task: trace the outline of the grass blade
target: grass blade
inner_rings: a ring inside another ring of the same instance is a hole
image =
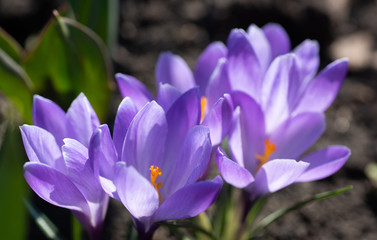
[[[28,200],[24,199],[24,202],[28,210],[34,219],[37,225],[48,239],[58,240],[62,238],[59,237],[59,233],[57,228],[50,220],[46,215],[38,211]]]
[[[310,198],[306,200],[299,202],[295,204],[290,207],[278,210],[261,220],[253,230],[251,230],[251,236],[256,236],[256,235],[270,224],[279,219],[288,213],[292,211],[303,207],[308,204],[313,202],[322,200],[327,198],[332,197],[352,189],[352,186],[348,186],[343,188],[342,188],[331,191],[318,194],[317,194]]]

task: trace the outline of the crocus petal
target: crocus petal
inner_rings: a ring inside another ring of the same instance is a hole
[[[67,167],[67,176],[71,177],[76,180],[80,184],[80,177],[89,177],[91,172],[86,170],[92,170],[92,166],[85,166],[89,158],[88,153],[88,149],[78,141],[74,139],[70,138],[66,138],[62,141],[64,141],[64,145],[62,146],[62,150],[64,161]],[[93,171],[92,173],[91,175],[93,175]]]
[[[136,168],[138,172],[146,178],[150,178],[150,171],[149,169],[151,165],[156,165],[160,167],[157,162],[162,160],[163,149],[167,132],[167,124],[164,111],[154,100],[146,105],[136,115],[130,125],[127,132],[123,146],[122,155],[121,160],[127,163],[127,166],[131,165]]]
[[[72,175],[75,177],[81,177],[81,172],[85,170],[84,169],[86,163],[88,159],[88,149],[75,139],[66,138],[63,140],[64,144],[62,148],[63,157],[67,167],[67,171],[68,175]],[[90,168],[93,166],[87,166]]]
[[[350,155],[350,151],[347,147],[341,146],[331,146],[315,152],[302,158],[302,161],[306,162],[310,164],[306,170],[299,178],[296,182],[304,182],[313,181],[325,178],[333,174],[339,170],[345,163],[348,159]]]
[[[34,125],[42,128],[48,131],[55,137],[58,144],[60,147],[63,143],[63,139],[65,136],[65,112],[56,104],[52,101],[48,99],[42,97],[38,95],[34,95],[33,100],[33,110],[32,108],[33,116],[33,121]]]
[[[297,108],[295,109],[293,114],[296,115],[302,112],[323,112],[328,108],[335,98],[340,88],[345,77],[348,65],[348,59],[340,59],[331,63],[312,80],[304,92]]]
[[[276,147],[276,151],[272,154],[270,159],[277,158],[291,158],[295,159],[305,152],[310,146],[316,142],[323,132],[325,128],[325,116],[321,113],[304,113],[287,120],[283,123],[274,131],[270,137],[271,142],[273,142]]]
[[[260,95],[262,73],[261,66],[259,62],[258,58],[251,44],[247,35],[243,30],[239,29],[235,29],[231,31],[228,40],[228,71],[232,90],[236,90],[243,91],[247,93],[251,96],[258,100]]]
[[[164,197],[168,197],[172,193],[186,185],[196,182],[206,168],[208,164],[210,158],[212,147],[210,140],[209,133],[209,129],[204,126],[195,126],[189,130],[181,148],[180,154],[175,162],[166,161],[170,164],[174,164],[173,170],[171,174],[165,174],[162,168],[163,174],[161,177],[164,186],[162,189],[161,187],[163,199],[161,200],[165,200]]]
[[[88,149],[79,142],[73,139],[64,138],[64,143],[65,143],[62,147],[63,156],[67,166],[67,177],[73,182],[83,195],[88,202],[89,207],[91,212],[90,211],[91,226],[84,226],[88,229],[89,228],[96,232],[96,227],[100,227],[104,220],[107,208],[108,201],[108,197],[102,188],[99,182],[98,176],[94,175],[93,168],[92,159],[88,159]],[[81,216],[81,218],[79,213],[78,217],[80,219],[87,216]]]
[[[179,56],[173,54],[169,52],[164,53],[160,54],[156,67],[156,78],[157,84],[164,83],[168,83],[176,87],[179,91],[184,92],[195,86],[195,83],[193,75],[190,69],[184,60]]]
[[[93,134],[90,142],[89,149],[89,156],[93,163],[93,168],[94,176],[98,178],[103,189],[108,195],[114,198],[120,200],[116,193],[116,188],[113,182],[115,177],[114,175],[115,169],[115,165],[118,160],[117,152],[111,138],[110,132],[107,125],[101,125]]]
[[[119,106],[118,109],[116,116],[114,125],[113,134],[114,144],[118,154],[119,157],[121,154],[122,149],[125,136],[127,131],[130,124],[137,112],[137,108],[134,103],[132,99],[128,97],[127,97],[122,100],[122,101]]]
[[[260,64],[262,72],[266,70],[271,60],[271,51],[269,43],[264,33],[259,27],[254,24],[253,24],[251,25],[250,25],[247,31],[247,32],[249,36],[250,42],[254,50]]]
[[[235,162],[231,160],[224,154],[223,150],[219,147],[217,151],[216,158],[218,168],[222,176],[226,182],[238,188],[243,188],[254,182],[254,178],[250,172]]]
[[[288,35],[284,28],[279,25],[279,24],[274,23],[270,23],[268,24],[267,24],[262,28],[265,35],[270,44],[271,52],[271,60],[272,60],[278,56],[281,55],[285,54],[289,52],[291,48],[290,40]]]
[[[158,90],[158,92],[157,101],[162,108],[166,111],[168,111],[168,110],[171,106],[182,94],[178,89],[173,86],[169,84],[160,83]]]
[[[89,147],[89,142],[93,132],[100,124],[97,116],[95,112],[90,104],[88,100],[82,92],[72,103],[67,112],[66,118],[67,120],[66,124],[67,128],[67,137],[75,139],[82,143],[85,147]]]
[[[248,95],[241,92],[236,92],[232,94],[234,106],[240,106],[239,126],[230,131],[229,142],[230,151],[234,160],[240,165],[253,173],[257,170],[258,162],[256,161],[255,154],[260,154],[264,152],[264,143],[266,139],[264,119],[263,113],[258,103]],[[238,159],[239,155],[237,152],[242,148],[242,159]]]
[[[297,161],[292,159],[276,159],[270,161],[263,165],[259,171],[257,172],[251,193],[255,198],[277,191],[295,182],[307,168],[309,164],[301,161]]]
[[[211,181],[203,181],[192,184],[178,190],[170,197],[164,202],[161,205],[156,212],[153,218],[153,222],[158,222],[166,220],[177,219],[182,219],[196,216],[207,209],[216,199],[222,187],[223,183],[220,177],[218,176]]]
[[[228,69],[227,63],[225,58],[223,58],[218,61],[218,64],[214,70],[211,76],[206,90],[207,101],[207,105],[210,109],[225,93],[227,93],[231,92],[231,88],[229,80]]]
[[[57,206],[85,213],[87,215],[91,214],[90,213],[89,207],[85,198],[75,185],[62,173],[44,164],[32,162],[29,162],[24,164],[24,176],[26,180],[35,193],[43,199],[48,202]]]
[[[73,139],[65,138],[64,141],[65,144],[62,147],[63,156],[67,167],[67,172],[66,176],[75,184],[84,196],[89,202],[96,202],[99,200],[99,196],[101,196],[102,190],[98,178],[96,178],[93,172],[93,168],[90,160],[88,160],[88,149],[79,142]]]
[[[61,151],[59,147],[56,142],[56,140],[52,134],[45,130],[36,126],[24,125],[20,127],[20,128],[25,150],[30,161],[43,163],[59,170],[64,173],[66,171],[65,164],[63,160]]]
[[[172,168],[170,162],[175,162],[180,153],[179,151],[182,147],[184,141],[188,132],[191,128],[199,123],[200,112],[199,99],[199,92],[197,87],[191,89],[185,93],[175,101],[166,114],[166,117],[168,125],[168,133],[166,142],[166,146],[169,146],[165,150],[164,161],[161,161],[159,166],[166,175],[169,175]]]
[[[116,185],[118,193],[120,199],[124,205],[132,215],[134,217],[140,220],[144,218],[150,218],[157,209],[159,205],[159,198],[157,192],[152,185],[150,181],[143,177],[136,169],[131,166],[127,168],[124,162],[117,163]]]
[[[228,133],[232,118],[232,108],[231,104],[227,98],[220,98],[210,110],[207,114],[202,123],[203,126],[208,126],[210,130],[210,134],[212,145],[215,146],[219,145]]]
[[[294,53],[296,54],[300,71],[300,78],[301,80],[300,87],[299,91],[302,92],[302,90],[306,88],[307,85],[316,73],[318,69],[319,63],[319,46],[317,41],[309,40],[305,40],[305,41],[295,48]]]
[[[272,63],[265,76],[262,91],[262,106],[265,112],[267,132],[271,132],[283,121],[288,117],[297,97],[297,91],[296,87],[298,83],[299,79],[297,66],[295,56],[294,54],[286,54],[275,59]]]
[[[207,86],[209,80],[212,73],[216,67],[219,59],[226,57],[227,52],[227,48],[225,46],[222,42],[213,42],[205,49],[198,59],[194,72],[194,76],[196,81],[196,83],[199,87],[201,93],[201,97],[205,93]]]
[[[130,97],[134,102],[134,103],[139,111],[147,102],[148,102],[154,99],[153,95],[149,92],[145,86],[137,79],[129,75],[119,73],[115,75],[115,76],[118,86],[122,96],[125,97]]]

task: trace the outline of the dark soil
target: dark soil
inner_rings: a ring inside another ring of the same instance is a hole
[[[338,0],[334,1],[319,0],[297,1],[260,0],[254,1],[239,0],[193,1],[164,0],[146,1],[120,1],[119,39],[119,48],[114,59],[116,71],[133,75],[146,83],[150,88],[154,89],[154,68],[160,51],[171,51],[182,56],[192,68],[201,51],[212,41],[226,41],[227,36],[232,28],[246,28],[252,23],[262,26],[269,22],[277,22],[284,26],[291,38],[293,48],[307,38],[316,39],[321,47],[321,68],[337,58],[347,55],[350,59],[350,72],[335,102],[327,112],[327,130],[313,149],[336,144],[347,145],[352,151],[352,155],[347,164],[336,174],[324,180],[296,185],[287,188],[271,197],[263,214],[267,214],[283,206],[288,206],[296,201],[305,199],[317,193],[351,185],[354,189],[336,197],[312,204],[283,218],[270,226],[266,232],[268,239],[377,239],[377,189],[373,187],[364,172],[365,165],[377,159],[377,76],[377,52],[376,48],[377,30],[376,20],[377,10],[377,1]],[[28,34],[38,31],[48,17],[50,10],[57,5],[59,1],[46,5],[44,1],[28,9],[28,15],[15,12],[11,14],[3,9],[2,2],[12,2],[8,0],[0,0],[0,25],[17,38],[22,44]],[[114,220],[108,218],[106,224],[107,228],[105,232],[109,239],[120,239],[128,230]],[[119,204],[114,203],[109,210],[109,215],[127,215]]]

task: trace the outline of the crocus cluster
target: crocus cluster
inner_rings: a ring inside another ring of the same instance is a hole
[[[229,149],[232,161],[219,149],[217,156],[217,161],[220,172],[226,181],[236,187],[243,188],[248,191],[252,200],[269,193],[274,192],[292,183],[317,180],[331,175],[342,167],[350,155],[349,149],[342,146],[331,146],[305,156],[301,156],[320,136],[325,128],[325,120],[323,112],[328,108],[336,96],[345,77],[348,63],[347,59],[340,59],[330,64],[323,70],[315,76],[319,66],[318,45],[315,41],[307,40],[291,51],[288,37],[283,28],[275,24],[268,24],[261,29],[254,25],[250,26],[247,32],[240,29],[235,29],[230,33],[227,44],[227,56],[220,61],[212,77],[213,81],[227,87],[225,91],[232,94],[233,104],[235,108],[233,121],[229,136]]]
[[[125,98],[119,107],[115,123],[113,141],[106,125],[101,126],[93,136],[89,154],[97,164],[97,173],[104,190],[112,197],[122,202],[131,214],[139,235],[148,239],[157,226],[152,223],[173,219],[181,219],[195,216],[207,209],[217,197],[222,186],[222,181],[219,176],[211,180],[197,182],[198,178],[202,175],[209,162],[212,146],[209,135],[209,129],[204,126],[197,125],[197,118],[199,111],[191,112],[194,108],[197,92],[195,88],[185,93],[174,102],[167,112],[154,101],[147,103],[140,111],[136,112],[136,106],[130,98]],[[128,126],[127,132],[116,130]]]
[[[92,239],[99,239],[100,237],[108,203],[108,195],[103,191],[99,182],[95,177],[93,170],[93,163],[92,159],[88,157],[88,150],[90,139],[95,129],[99,126],[99,122],[98,118],[84,94],[80,94],[72,103],[66,114],[59,106],[53,102],[40,96],[34,96],[33,107],[33,121],[35,126],[25,125],[21,126],[20,128],[26,152],[30,162],[25,163],[24,168],[24,175],[26,180],[30,186],[41,198],[54,205],[70,209],[88,232]]]
[[[322,179],[334,173],[342,167],[350,155],[350,150],[343,146],[330,146],[305,156],[303,154],[321,135],[325,128],[324,112],[330,105],[339,91],[347,70],[347,60],[341,59],[330,64],[317,74],[319,62],[318,45],[315,41],[306,40],[292,51],[287,33],[279,24],[267,24],[262,29],[252,24],[247,31],[236,29],[231,31],[226,45],[217,41],[209,45],[200,56],[193,73],[181,57],[167,52],[160,55],[156,68],[157,97],[155,98],[140,81],[129,75],[117,74],[116,78],[123,100],[119,106],[112,135],[106,124],[100,125],[99,120],[84,95],[80,94],[66,113],[51,101],[38,96],[34,97],[33,112],[34,126],[22,125],[21,131],[26,151],[30,161],[24,165],[25,179],[39,196],[52,204],[70,209],[94,238],[101,231],[109,196],[122,202],[130,213],[140,238],[150,238],[157,227],[156,222],[193,217],[206,210],[217,198],[224,181],[236,187],[244,189],[251,202],[263,196],[279,190],[293,183]],[[212,152],[216,152],[217,167],[222,177],[218,176],[211,180],[204,180]],[[228,136],[229,155],[218,145]]]

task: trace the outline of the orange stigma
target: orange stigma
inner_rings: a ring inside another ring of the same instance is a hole
[[[207,98],[203,96],[202,96],[200,100],[201,110],[201,115],[200,122],[202,122],[205,116],[205,114],[207,103]]]
[[[274,151],[275,153],[276,147],[274,143],[270,143],[270,140],[268,139],[264,141],[265,145],[265,151],[263,155],[255,154],[255,157],[259,160],[258,165],[258,171],[262,166],[262,165],[266,163],[268,160],[270,156]]]
[[[151,174],[151,182],[158,194],[159,199],[159,203],[161,203],[161,196],[159,190],[163,185],[162,182],[156,183],[157,177],[162,175],[162,172],[160,168],[156,166],[156,167],[153,165],[152,164],[150,168]]]

